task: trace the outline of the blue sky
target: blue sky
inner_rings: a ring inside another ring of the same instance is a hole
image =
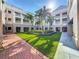
[[[63,5],[67,5],[67,0],[6,0],[6,2],[20,8],[24,10],[25,11],[35,13],[33,12],[39,9],[45,5],[46,6],[49,8],[51,8],[53,11],[55,9],[59,6]]]

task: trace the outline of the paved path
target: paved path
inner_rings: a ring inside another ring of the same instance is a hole
[[[70,36],[67,32],[63,32],[61,36],[60,42],[65,46],[70,47],[68,48],[76,49],[75,43],[74,40],[71,35]]]
[[[75,40],[71,37],[73,36],[70,36],[67,32],[63,32],[60,39],[60,43],[59,44],[56,52],[55,57],[54,59],[79,59],[79,52],[76,48],[74,41]]]
[[[3,41],[3,45],[5,49],[5,50],[0,52],[0,59],[49,59],[41,53],[35,49],[30,45],[18,37],[14,34],[10,34],[12,35],[7,35],[4,39]]]

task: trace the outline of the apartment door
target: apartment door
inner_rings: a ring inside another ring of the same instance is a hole
[[[67,32],[67,27],[62,27],[62,31],[65,32]]]
[[[3,27],[3,33],[12,33],[12,27]]]
[[[4,29],[7,29],[7,33],[12,33],[12,27],[8,27]]]
[[[24,27],[24,32],[28,32],[29,31],[29,27]]]
[[[21,27],[16,27],[16,32],[20,32],[21,31]]]
[[[5,27],[7,26],[3,25],[3,33],[6,33],[7,28]]]
[[[45,30],[48,30],[47,26],[46,28],[45,26]]]
[[[56,27],[56,32],[60,32],[60,27]]]

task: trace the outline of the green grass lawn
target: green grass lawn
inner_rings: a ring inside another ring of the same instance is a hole
[[[17,33],[17,35],[23,39],[34,47],[45,55],[50,59],[53,59],[58,45],[61,34],[62,33],[57,33],[53,35],[47,36],[40,36],[35,34],[31,34],[21,33]]]

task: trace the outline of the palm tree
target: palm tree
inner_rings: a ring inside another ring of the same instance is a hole
[[[38,21],[34,24],[40,25],[41,23],[41,21]]]
[[[51,28],[50,26],[51,26],[54,20],[53,16],[50,15],[48,16],[49,28]],[[49,29],[49,30],[50,30],[51,29]]]
[[[41,21],[40,25],[42,25],[42,30],[45,31],[44,25],[45,25],[46,18],[49,14],[49,10],[51,9],[46,9],[45,5],[44,7],[40,9],[37,11],[36,12],[36,16],[39,17],[40,23]]]

